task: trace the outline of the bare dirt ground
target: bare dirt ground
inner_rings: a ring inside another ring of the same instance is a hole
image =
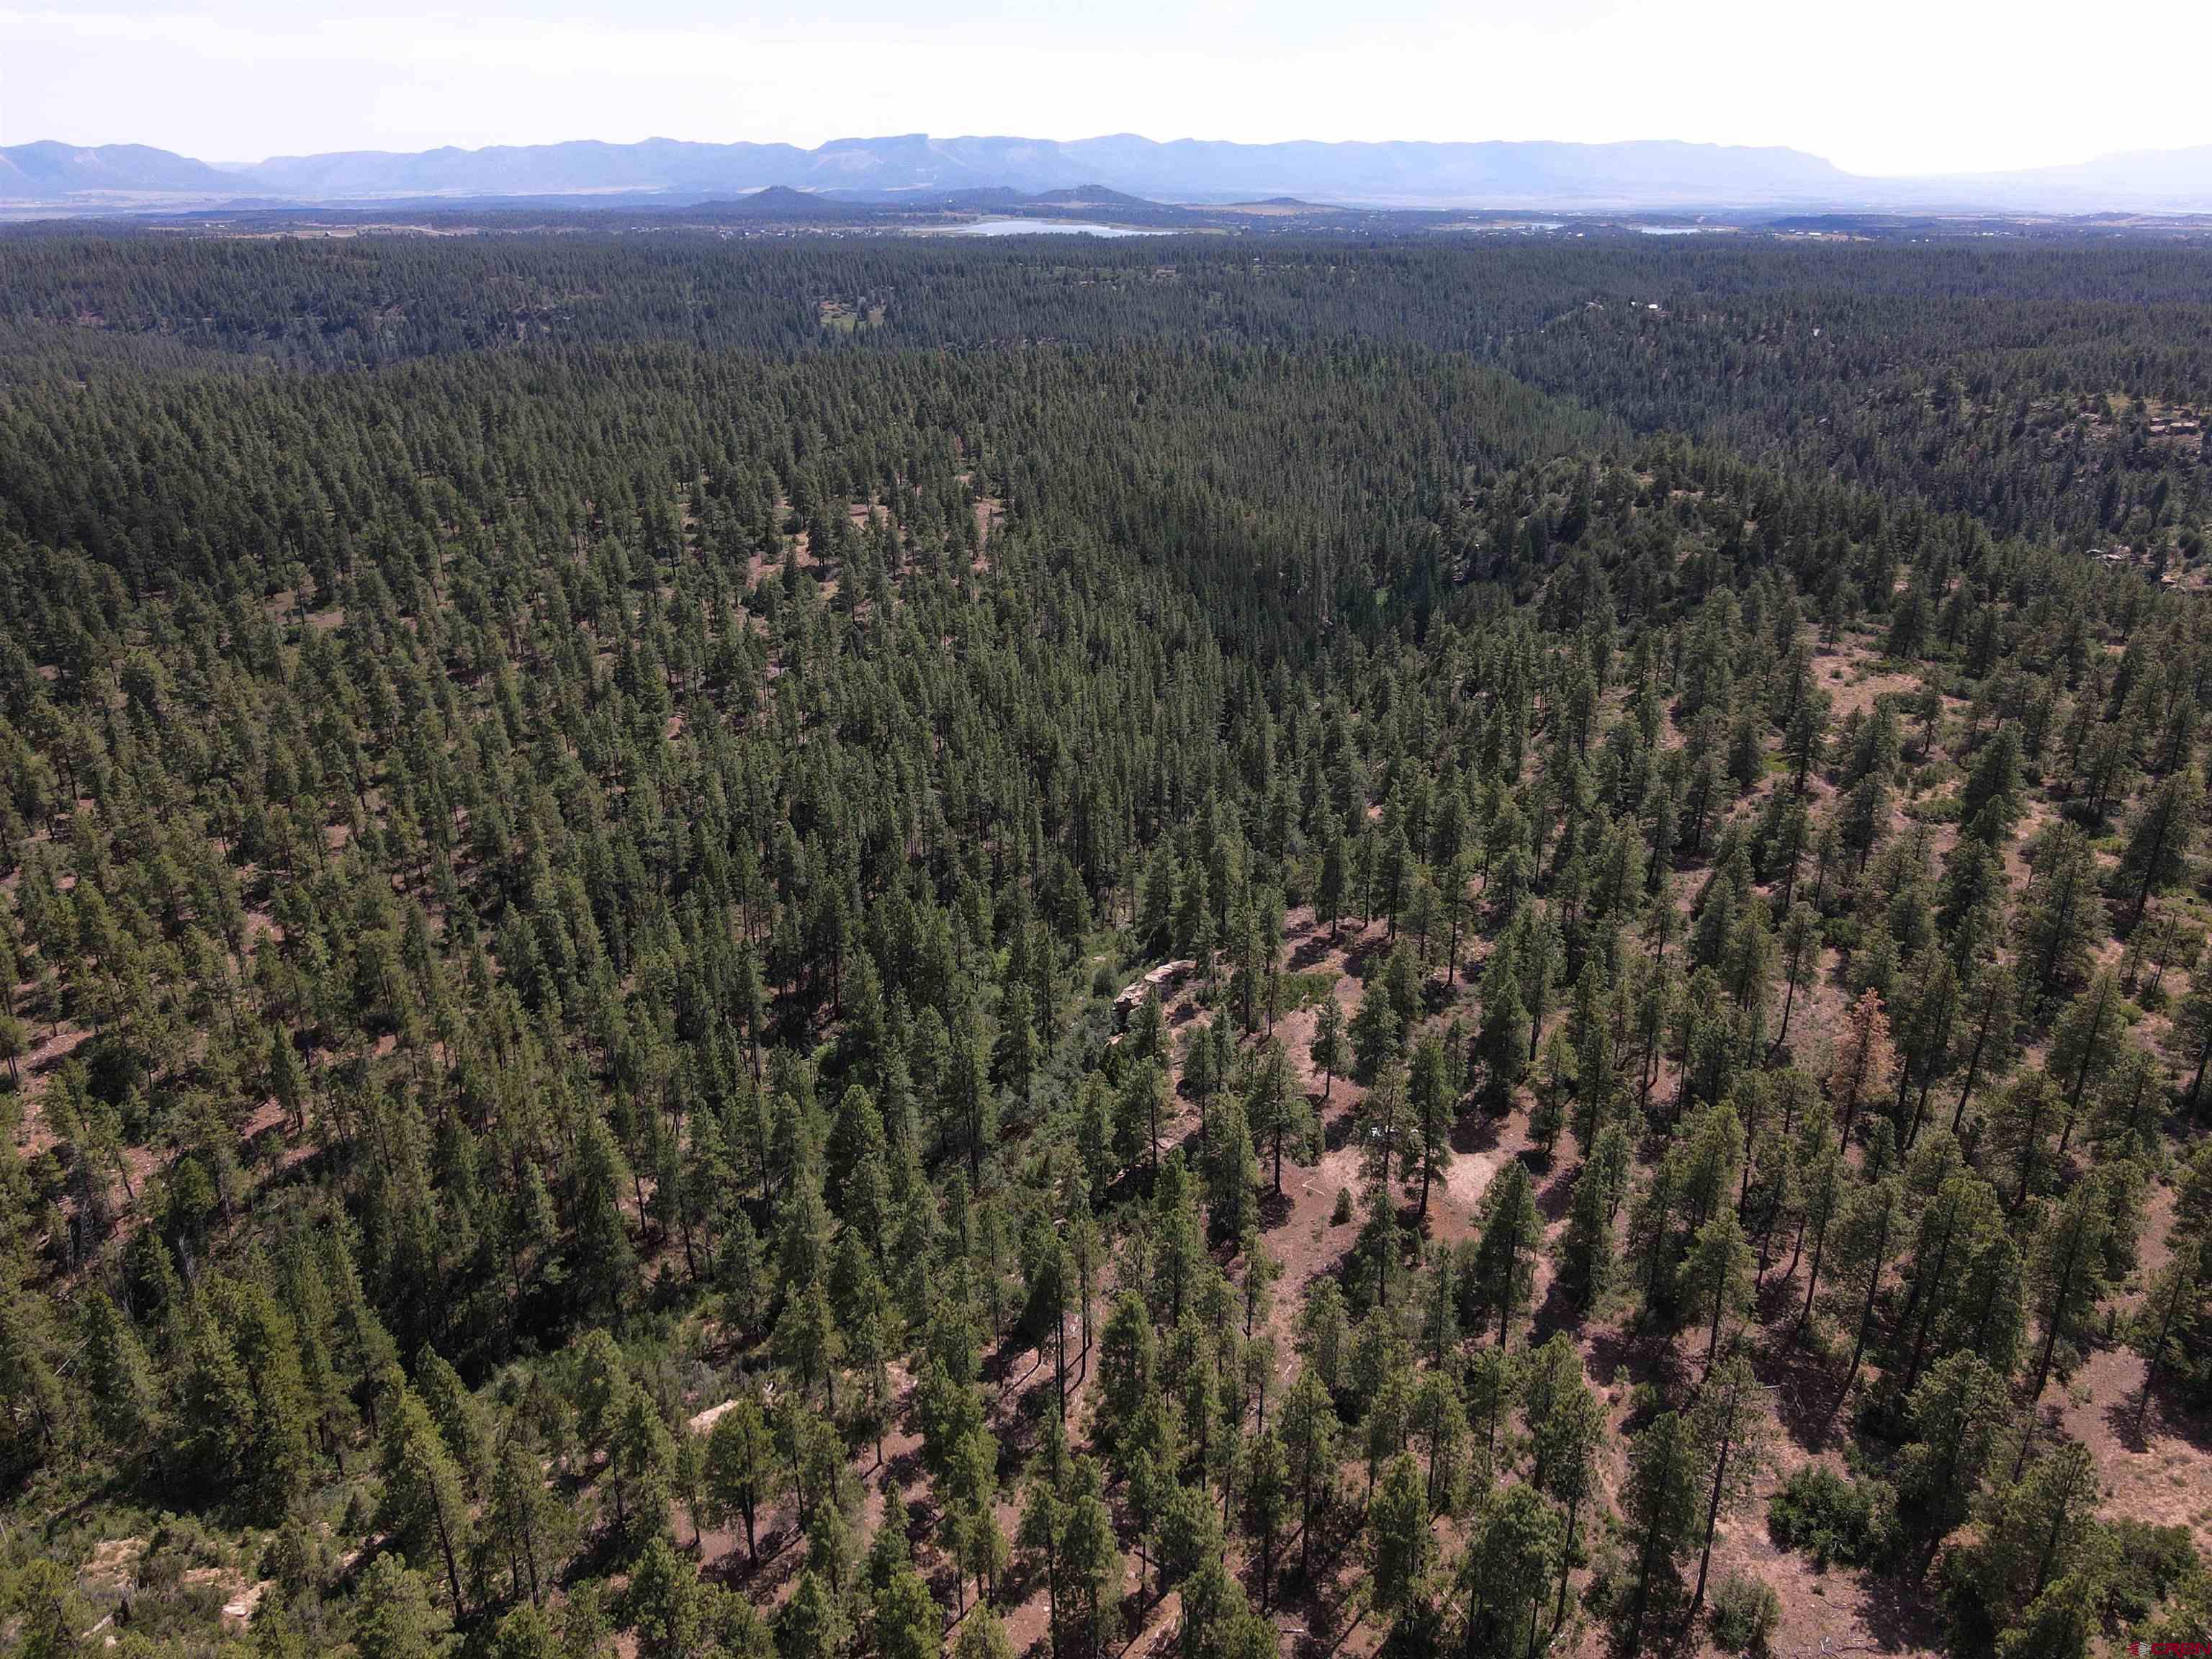
[[[1885,696],[1911,696],[1918,692],[1923,681],[1917,672],[1877,672],[1869,661],[1863,643],[1817,656],[1820,683],[1831,696],[1832,718],[1838,725],[1852,713],[1869,714],[1879,699]]]
[[[977,499],[975,507],[975,521],[979,550],[987,550],[990,535],[1005,516],[1004,502],[988,496]]]

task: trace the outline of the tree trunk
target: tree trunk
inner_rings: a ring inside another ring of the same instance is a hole
[[[1939,1297],[1932,1291],[1926,1294],[1919,1311],[1921,1316],[1902,1393],[1908,1397],[1919,1375],[1925,1347]],[[1929,1285],[1941,1285],[1950,1245],[1957,1230],[1954,1225],[1947,1229],[1932,1271],[1928,1276]],[[1913,1297],[1922,1298],[1922,1285],[1917,1278]],[[1909,1306],[1905,1316],[1910,1316],[1912,1310]]]
[[[2134,1424],[2139,1435],[2146,1419],[2159,1361],[2165,1350],[2186,1282],[2177,1274],[2173,1294],[2162,1311],[2159,1330],[2154,1344],[2146,1358],[2146,1370]]]
[[[459,1620],[465,1615],[465,1607],[459,1578],[457,1559],[447,1518],[441,1504],[434,1502],[434,1510],[440,1545],[447,1571],[455,1620]]]
[[[1731,1443],[1724,1439],[1720,1449],[1709,1502],[1699,1571],[1689,1615],[1692,1624],[1702,1606],[1708,1577],[1711,1555],[1717,1532],[1717,1518]]]
[[[1978,1075],[1978,1066],[1988,1033],[1990,1021],[1994,1012],[1995,990],[1993,986],[1986,995],[1981,1020],[1978,1024],[1960,1095],[1955,1108],[1951,1129],[1954,1135],[1958,1133],[1968,1100]]]
[[[1791,1341],[1793,1345],[1802,1334],[1812,1312],[1824,1248],[1826,1226],[1825,1223],[1815,1240],[1814,1252],[1809,1268],[1806,1300],[1792,1334]],[[1802,1231],[1799,1243],[1802,1248]]]
[[[1844,1380],[1837,1399],[1835,1409],[1839,1409],[1847,1398],[1863,1358],[1863,1351],[1870,1328],[1880,1281],[1880,1270],[1878,1266],[1869,1277],[1869,1284],[1852,1353]]]
[[[1553,1624],[1554,1634],[1564,1624],[1570,1586],[1572,1553],[1579,1504],[1579,1499],[1570,1503],[1567,1508],[1566,1527],[1561,1554],[1558,1596]]]
[[[2048,1319],[2045,1342],[2039,1363],[2037,1379],[2028,1401],[2028,1417],[2012,1478],[2016,1480],[2022,1471],[2037,1424],[2040,1401],[2051,1366],[2066,1299],[2069,1292],[2077,1248],[2069,1260]]]

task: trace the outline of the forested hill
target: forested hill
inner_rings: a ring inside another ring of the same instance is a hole
[[[14,381],[37,362],[61,380],[100,362],[139,365],[270,360],[306,368],[349,368],[538,343],[676,343],[782,357],[865,344],[935,348],[1365,343],[1471,353],[1636,430],[1711,437],[1782,471],[1814,470],[1974,514],[1996,533],[2054,531],[2084,546],[2113,535],[2203,535],[2205,386],[2212,381],[2212,260],[2201,250],[2154,246],[1714,244],[1664,238],[1596,246],[1268,244],[1260,257],[1209,238],[1156,238],[1069,248],[811,240],[738,247],[681,234],[362,238],[329,242],[47,234],[0,238],[0,334]]]
[[[0,1600],[24,1651],[784,1659],[1298,1654],[1887,1650],[2059,1659],[2125,1639],[2198,1639],[2212,1607],[2212,1378],[2204,790],[2212,259],[2143,248],[1515,246],[758,244],[592,233],[310,241],[50,234],[0,239]]]

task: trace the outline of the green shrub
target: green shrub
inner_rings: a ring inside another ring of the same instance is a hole
[[[1781,1616],[1779,1599],[1773,1589],[1759,1580],[1740,1574],[1725,1574],[1714,1587],[1709,1604],[1709,1623],[1714,1644],[1725,1652],[1765,1654]]]
[[[1317,1004],[1322,996],[1332,994],[1337,976],[1333,971],[1317,970],[1280,974],[1278,982],[1278,1006],[1279,1012],[1291,1012]]]
[[[2112,1612],[2121,1623],[2131,1626],[2148,1619],[2176,1586],[2197,1574],[2199,1565],[2191,1531],[2185,1526],[2158,1527],[2129,1517],[2111,1522],[2109,1530],[2116,1559],[2108,1595]]]
[[[1861,1566],[1875,1565],[1887,1555],[1894,1535],[1894,1496],[1888,1486],[1878,1480],[1849,1480],[1823,1465],[1809,1465],[1796,1471],[1769,1501],[1769,1530],[1776,1543],[1807,1554],[1822,1569],[1833,1563]]]
[[[1347,1188],[1340,1188],[1332,1212],[1331,1225],[1340,1225],[1347,1223],[1352,1218],[1354,1212],[1352,1196]]]

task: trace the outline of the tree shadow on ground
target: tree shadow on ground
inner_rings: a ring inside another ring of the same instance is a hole
[[[1547,1174],[1535,1195],[1538,1212],[1547,1224],[1559,1222],[1571,1209],[1575,1183],[1575,1169],[1559,1164]]]
[[[1449,1139],[1454,1153],[1466,1155],[1491,1151],[1498,1146],[1504,1120],[1494,1118],[1483,1109],[1464,1113],[1453,1124]]]
[[[1930,1581],[1928,1577],[1887,1571],[1869,1571],[1859,1576],[1858,1616],[1883,1650],[1943,1651],[1948,1633],[1939,1611],[1923,1592]]]
[[[1753,1349],[1755,1375],[1771,1390],[1778,1419],[1791,1438],[1811,1451],[1823,1449],[1838,1422],[1836,1382],[1826,1358],[1801,1344],[1791,1344],[1785,1334],[1780,1340],[1759,1344]]]
[[[1586,1341],[1592,1381],[1603,1387],[1624,1377],[1632,1389],[1648,1386],[1656,1402],[1677,1397],[1686,1391],[1689,1375],[1674,1342],[1656,1334],[1640,1333],[1631,1327],[1607,1326],[1590,1332]],[[1622,1425],[1623,1432],[1632,1432],[1642,1426],[1651,1413],[1649,1407],[1632,1414]]]
[[[2148,1452],[2149,1438],[2157,1434],[2179,1439],[2199,1452],[2212,1452],[2212,1414],[2195,1408],[2175,1390],[2173,1376],[2162,1372],[2151,1385],[2151,1403],[2140,1435],[2134,1428],[2135,1414],[2141,1400],[2141,1384],[2130,1389],[2107,1407],[2106,1419],[2118,1438],[2132,1452]]]

